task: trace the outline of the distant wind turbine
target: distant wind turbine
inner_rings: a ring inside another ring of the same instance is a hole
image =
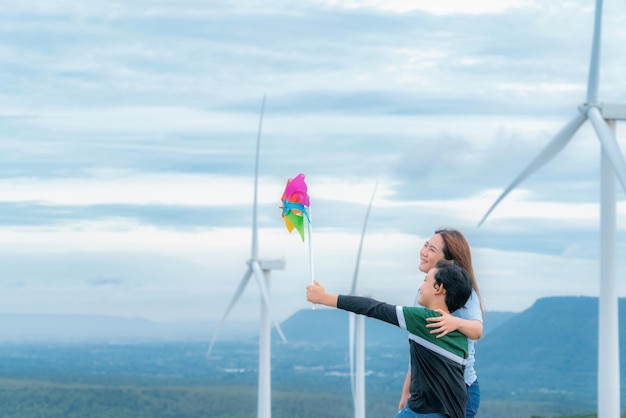
[[[243,292],[250,278],[254,276],[261,294],[260,330],[259,335],[258,393],[257,418],[271,418],[271,322],[272,320],[282,340],[286,343],[286,339],[279,324],[274,318],[271,311],[269,293],[270,271],[284,268],[285,264],[284,260],[259,260],[258,255],[257,203],[258,175],[260,140],[263,116],[265,104],[265,95],[263,98],[257,136],[255,170],[253,209],[252,240],[251,258],[247,261],[248,267],[230,303],[216,329],[207,353],[207,357],[210,355],[216,340],[225,320]]]
[[[626,105],[601,103],[598,98],[601,28],[602,20],[602,0],[596,0],[593,40],[588,80],[586,101],[578,106],[578,112],[572,120],[563,127],[541,152],[504,191],[486,213],[478,225],[479,227],[499,203],[521,182],[553,158],[566,146],[583,123],[589,118],[601,145],[601,203],[600,226],[601,232],[598,355],[598,418],[614,418],[620,416],[620,375],[618,309],[618,301],[616,285],[615,243],[616,239],[616,178],[626,192],[626,165],[615,136],[615,120],[626,120]]]
[[[349,356],[351,385],[354,408],[354,418],[365,418],[365,323],[364,325],[365,317],[349,312]],[[357,295],[356,290],[360,261],[365,234],[370,213],[377,187],[377,183],[372,193],[366,213],[361,235],[356,264],[351,288],[350,295]]]

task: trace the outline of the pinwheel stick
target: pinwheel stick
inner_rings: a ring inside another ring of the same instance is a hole
[[[307,227],[309,234],[309,269],[311,272],[311,284],[315,284],[315,267],[313,263],[313,245],[311,242],[311,238],[314,234],[311,234],[311,221],[309,220],[307,223]],[[312,219],[311,218],[311,208],[309,208],[309,219]]]
[[[309,206],[307,225],[309,239],[308,243],[309,243],[308,249],[309,251],[309,263],[311,280],[311,284],[314,284],[315,279],[314,268],[313,254],[312,247],[312,238],[311,215],[311,209]],[[315,310],[315,304],[313,304],[311,309]]]

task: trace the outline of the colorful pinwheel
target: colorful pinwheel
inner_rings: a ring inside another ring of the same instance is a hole
[[[303,242],[305,239],[304,226],[304,216],[310,224],[310,219],[308,211],[310,204],[310,200],[307,191],[307,187],[304,174],[298,174],[297,176],[288,180],[281,199],[283,206],[282,216],[290,234],[295,228],[299,233]]]
[[[297,176],[288,180],[282,196],[282,216],[290,234],[295,228],[299,233],[304,243],[304,218],[306,218],[309,239],[308,241],[310,276],[311,274],[311,283],[314,283],[314,269],[312,243],[310,206],[310,200],[307,191],[307,187],[304,174],[298,174]],[[315,304],[312,308],[315,309]]]

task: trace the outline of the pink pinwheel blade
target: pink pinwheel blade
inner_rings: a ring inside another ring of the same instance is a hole
[[[295,177],[288,180],[285,190],[283,194],[283,200],[287,200],[291,202],[295,202],[302,203],[306,207],[310,207],[310,201],[309,197],[307,193],[308,188],[305,182],[305,178],[304,174],[300,173]]]

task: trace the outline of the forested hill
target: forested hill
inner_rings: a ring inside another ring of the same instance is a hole
[[[494,391],[513,378],[517,381],[516,390],[521,393],[539,389],[545,392],[561,393],[565,396],[582,393],[595,399],[597,391],[598,336],[598,299],[589,297],[551,297],[538,300],[531,308],[515,316],[481,340],[477,353],[477,360],[483,380],[491,382]],[[626,299],[619,299],[620,342],[626,341]],[[620,357],[623,363],[626,358],[626,344],[620,344]],[[626,369],[621,367],[621,381],[626,382]],[[626,385],[622,384],[622,396],[624,396]]]

